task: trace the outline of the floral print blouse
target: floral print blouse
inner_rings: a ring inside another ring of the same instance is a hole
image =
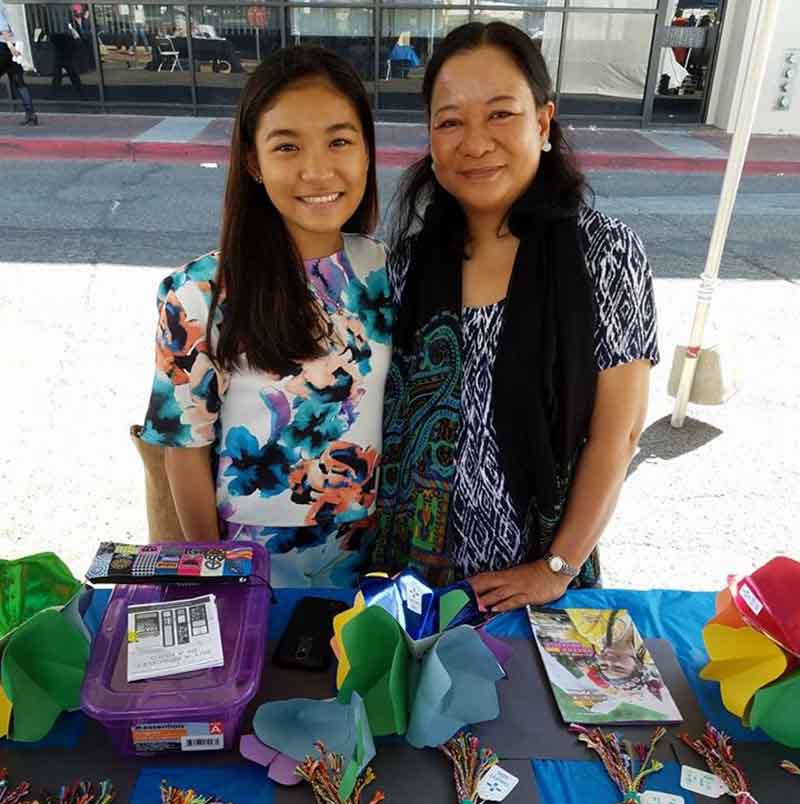
[[[216,482],[218,511],[225,525],[288,527],[323,526],[327,529],[362,519],[371,513],[375,503],[381,447],[381,424],[384,384],[390,361],[393,311],[383,244],[362,235],[344,235],[344,249],[329,257],[305,262],[309,285],[326,316],[332,346],[325,356],[298,364],[292,373],[282,377],[242,366],[233,372],[221,372],[209,359],[206,333],[213,288],[218,272],[217,254],[206,255],[166,278],[159,288],[155,376],[142,439],[163,447],[199,447],[214,444],[218,460]],[[224,313],[224,295],[210,330],[215,341]]]

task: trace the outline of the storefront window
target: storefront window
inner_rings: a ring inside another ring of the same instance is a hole
[[[309,6],[287,8],[287,44],[316,44],[329,48],[351,63],[363,81],[372,83],[375,74],[374,53],[373,10],[366,8],[313,8]]]
[[[188,26],[186,6],[139,4],[100,4],[94,6],[96,27],[107,102],[119,104],[191,104],[191,78],[186,35]]]
[[[381,109],[397,111],[420,111],[424,108],[421,93],[422,80],[427,63],[436,47],[451,30],[469,21],[469,8],[444,7],[435,9],[394,8],[382,10],[382,19],[379,61],[379,104]]]
[[[571,0],[571,6],[575,7],[615,9],[639,9],[652,10],[657,8],[658,0]]]
[[[264,58],[281,47],[280,12],[279,8],[257,5],[191,6],[192,33],[192,49],[196,78],[198,104],[213,106],[233,106],[237,104],[241,90],[250,74]]]
[[[561,115],[602,116],[637,116],[643,114],[645,90],[655,24],[653,14],[640,14],[571,13],[568,18],[565,49],[563,56],[560,102]]]
[[[36,100],[71,102],[96,102],[99,98],[99,88],[100,78],[94,56],[88,5],[76,4],[70,5],[52,5],[32,4],[24,7],[30,45],[29,62],[35,72],[25,77]]]
[[[671,0],[667,15],[666,46],[662,48],[659,60],[658,79],[653,115],[655,120],[688,123],[702,121],[719,31],[721,5],[713,0],[706,2],[702,0]]]
[[[502,21],[520,28],[532,38],[539,45],[546,62],[553,84],[555,88],[559,56],[562,23],[563,15],[558,13],[529,10],[513,10],[507,9],[501,10],[483,8],[475,10],[474,19],[484,23],[489,23],[493,21]]]

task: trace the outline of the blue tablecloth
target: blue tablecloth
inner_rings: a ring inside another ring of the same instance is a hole
[[[698,673],[707,660],[701,637],[702,627],[714,613],[714,594],[664,590],[642,591],[603,590],[583,590],[569,593],[554,605],[558,607],[593,608],[627,608],[644,638],[662,638],[670,642],[706,717],[737,740],[758,741],[768,739],[761,733],[748,730],[722,707],[718,685],[700,680]],[[237,804],[270,804],[272,792],[261,769],[254,767],[253,780],[238,771],[229,778],[223,769],[208,769],[208,776],[199,777],[195,770],[187,777],[178,765],[167,775],[163,769],[143,768],[131,801],[136,804],[152,801],[162,776],[166,776],[172,785],[180,786],[190,783],[207,793],[214,793]],[[544,804],[610,803],[616,800],[613,790],[598,762],[541,761],[533,759],[532,765]],[[354,596],[351,590],[332,590],[276,589],[276,600],[270,613],[268,638],[273,641],[280,637],[298,600],[307,595],[330,597],[350,602]],[[77,746],[86,723],[81,713],[70,713],[62,716],[48,738],[40,743],[25,745],[27,749]],[[531,635],[525,611],[518,611],[499,616],[490,622],[489,629],[496,636],[513,639],[530,639]],[[96,590],[93,602],[85,614],[85,622],[93,633],[99,626],[110,595],[109,590]],[[679,793],[674,768],[659,776],[659,785],[653,789]],[[250,783],[256,779],[261,780],[256,788]]]

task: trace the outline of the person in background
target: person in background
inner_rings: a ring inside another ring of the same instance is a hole
[[[389,57],[393,69],[392,72],[396,71],[395,77],[405,78],[410,70],[417,67],[421,64],[419,57],[411,44],[410,32],[402,32],[397,41],[390,52]]]
[[[14,45],[14,35],[9,22],[4,12],[3,4],[0,4],[0,79],[4,75],[8,76],[12,97],[16,94],[22,102],[25,112],[25,117],[20,125],[27,126],[37,126],[39,121],[34,108],[31,92],[25,83],[23,66],[18,62],[19,54]]]
[[[353,68],[334,53],[319,47],[299,46],[275,52],[254,71],[243,92],[234,128],[219,252],[203,256],[165,279],[159,289],[155,379],[141,439],[166,448],[165,464],[180,524],[188,541],[239,539],[261,542],[270,551],[272,586],[353,586],[368,560],[368,541],[377,491],[384,386],[391,355],[392,306],[383,245],[370,237],[378,212],[374,127],[369,98]]]
[[[410,168],[399,187],[392,224],[389,273],[398,310],[393,357],[385,398],[384,447],[374,567],[394,570],[411,566],[436,585],[467,577],[486,608],[501,612],[528,604],[545,604],[562,596],[568,586],[593,586],[600,580],[596,546],[616,504],[646,416],[650,368],[658,359],[652,276],[640,240],[626,225],[591,208],[586,185],[554,115],[553,86],[540,50],[523,31],[502,22],[466,24],[449,33],[427,64],[422,90],[429,123],[430,153]]]

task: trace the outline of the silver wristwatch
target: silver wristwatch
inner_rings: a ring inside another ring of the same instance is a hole
[[[550,553],[544,555],[544,560],[553,573],[572,578],[576,577],[579,573],[579,569],[572,567],[563,557]]]

